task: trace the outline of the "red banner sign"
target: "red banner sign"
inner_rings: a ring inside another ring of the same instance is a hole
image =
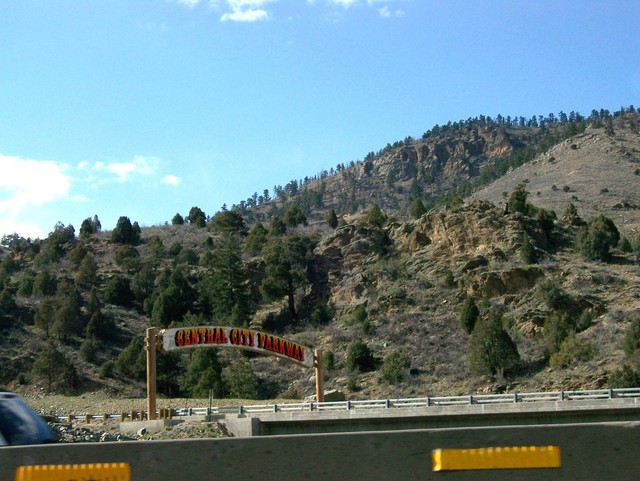
[[[197,327],[186,327],[167,329],[161,332],[163,350],[168,351],[178,349],[201,347],[230,347],[248,350],[279,357],[294,363],[310,368],[314,366],[313,349],[289,340],[263,332],[240,328],[199,326]]]

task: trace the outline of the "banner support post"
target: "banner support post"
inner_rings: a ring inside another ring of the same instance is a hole
[[[147,358],[147,404],[148,420],[156,420],[156,358],[157,342],[156,327],[146,329],[146,343],[145,343]]]
[[[316,378],[316,403],[324,402],[324,371],[322,351],[319,349],[315,349],[314,354],[314,362]]]

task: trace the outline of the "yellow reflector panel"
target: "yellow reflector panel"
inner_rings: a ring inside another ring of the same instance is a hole
[[[500,447],[469,449],[437,449],[432,452],[433,471],[470,470],[503,469],[550,468],[557,468],[561,467],[560,450],[559,446],[525,446],[523,447]]]
[[[15,481],[72,481],[81,480],[104,481],[130,481],[130,465],[127,463],[102,463],[98,464],[53,465],[25,466],[17,467]]]

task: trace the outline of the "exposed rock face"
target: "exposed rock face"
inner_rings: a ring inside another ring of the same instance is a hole
[[[361,226],[349,225],[336,229],[333,234],[324,239],[315,252],[322,260],[323,265],[332,270],[345,268],[351,269],[367,263],[381,255],[389,242],[386,232],[380,229]]]
[[[445,215],[439,212],[431,212],[414,222],[412,232],[408,237],[395,230],[393,238],[399,251],[407,254],[411,254],[428,245],[430,255],[436,258],[464,256],[469,257],[483,255],[491,256],[494,251],[498,248],[506,252],[511,252],[518,246],[523,230],[521,224],[515,218],[504,216],[500,210],[485,202],[477,202],[460,211]],[[419,237],[424,242],[416,242]]]
[[[383,290],[386,283],[384,270],[372,272],[367,267],[383,258],[387,252],[396,252],[411,271],[418,273],[427,269],[440,273],[444,267],[466,278],[468,294],[491,298],[515,293],[532,288],[544,273],[537,267],[517,267],[510,269],[490,270],[491,262],[501,262],[506,256],[514,254],[519,247],[526,226],[518,215],[505,215],[503,211],[486,202],[476,202],[453,212],[431,212],[414,221],[392,224],[384,228],[365,225],[351,224],[337,229],[329,236],[322,240],[316,249],[316,254],[328,273],[328,289],[332,303],[340,308],[342,314],[369,300],[373,292]]]
[[[525,289],[530,289],[535,286],[536,282],[544,275],[541,269],[534,267],[517,268],[501,271],[486,272],[481,274],[478,278],[470,287],[470,294],[477,296],[489,298],[510,294],[514,294]]]
[[[499,157],[507,156],[514,150],[514,142],[504,129],[475,127],[466,129],[455,135],[431,136],[426,140],[418,141],[375,159],[371,170],[382,179],[392,178],[398,181],[409,181],[415,177],[419,180],[436,181],[440,183],[450,185],[462,178],[466,178],[477,171],[479,163]]]

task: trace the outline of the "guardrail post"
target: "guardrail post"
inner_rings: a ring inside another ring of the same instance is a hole
[[[238,414],[240,415],[244,414],[244,408],[243,406],[239,406],[238,410]]]
[[[276,404],[274,404],[274,412],[278,412],[278,405]]]
[[[474,399],[472,395],[470,396],[469,397],[469,403],[470,405],[474,403]]]
[[[608,392],[608,399],[612,399],[614,396],[614,394],[613,389],[609,389]]]
[[[351,410],[351,401],[347,400],[346,403],[346,408],[347,410]]]
[[[89,424],[90,424],[92,416],[89,414],[88,413],[85,417],[86,423]]]
[[[513,402],[516,403],[518,402],[518,394],[516,393],[514,393],[513,398]]]
[[[391,400],[387,399],[385,401],[385,407],[386,409],[390,408],[390,401]]]
[[[431,400],[429,396],[427,396],[426,399],[426,405],[427,407],[431,406]]]
[[[564,401],[565,399],[565,394],[563,390],[561,391],[560,392],[560,401]]]

